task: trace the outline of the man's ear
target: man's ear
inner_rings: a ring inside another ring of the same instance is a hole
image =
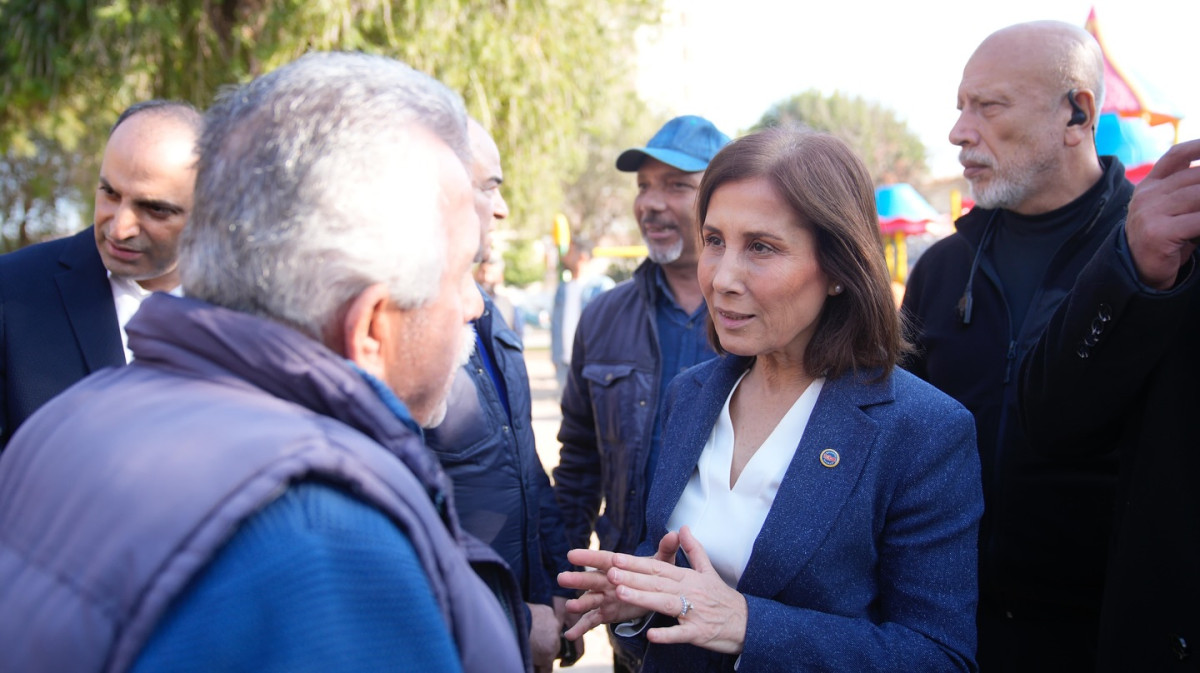
[[[1068,94],[1068,104],[1074,103],[1072,107],[1072,117],[1066,128],[1066,143],[1070,146],[1076,146],[1089,139],[1094,139],[1098,122],[1099,111],[1094,93],[1088,89],[1072,89]]]
[[[373,376],[385,381],[386,360],[385,345],[392,342],[392,326],[386,318],[390,294],[383,283],[377,283],[366,288],[349,303],[342,322],[342,333],[345,350],[344,356]]]

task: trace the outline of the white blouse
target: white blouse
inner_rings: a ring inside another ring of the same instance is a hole
[[[668,522],[668,529],[674,531],[687,524],[703,546],[714,567],[729,586],[736,587],[752,553],[753,547],[800,441],[824,383],[824,378],[816,378],[800,396],[745,466],[733,488],[729,487],[734,445],[734,434],[729,410],[730,400],[741,381],[740,377],[728,396],[695,468]]]

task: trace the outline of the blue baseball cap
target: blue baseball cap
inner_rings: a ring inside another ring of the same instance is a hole
[[[626,149],[616,160],[617,170],[636,173],[647,156],[685,172],[697,172],[705,170],[711,160],[723,146],[731,140],[708,120],[695,115],[684,115],[670,120],[652,137],[646,147]]]

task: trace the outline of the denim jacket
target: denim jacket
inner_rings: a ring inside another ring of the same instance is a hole
[[[555,493],[565,524],[570,548],[587,548],[594,527],[601,549],[632,553],[643,538],[647,464],[658,399],[661,358],[654,311],[655,265],[646,261],[636,270],[633,278],[594,299],[581,316],[574,344],[570,371],[562,401],[563,418],[558,437],[561,447],[559,464],[554,471]],[[604,513],[598,516],[602,499],[605,503]]]

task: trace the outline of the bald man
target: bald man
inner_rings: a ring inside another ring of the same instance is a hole
[[[1016,402],[1019,366],[1086,262],[1122,219],[1133,189],[1116,157],[1097,157],[1094,135],[1103,96],[1103,60],[1098,44],[1083,29],[1066,23],[1044,21],[1010,26],[987,36],[966,64],[956,98],[960,116],[948,138],[961,148],[959,157],[976,206],[956,222],[957,233],[937,243],[919,261],[910,278],[902,308],[912,319],[919,353],[909,368],[963,403],[975,415],[986,505],[980,536],[979,664],[982,671],[1084,671],[1093,669],[1107,545],[1112,526],[1116,473],[1115,455],[1057,459],[1034,454],[1019,423]]]
[[[20,424],[45,402],[90,373],[104,367],[122,365],[132,358],[123,326],[153,291],[175,292],[180,283],[177,265],[178,239],[191,209],[195,175],[195,144],[203,123],[200,113],[185,102],[154,100],[135,104],[120,115],[110,131],[97,181],[93,226],[69,238],[39,244],[0,257],[0,451]]]
[[[521,340],[499,312],[493,299],[480,288],[485,312],[473,322],[477,342],[469,360],[455,374],[444,421],[426,431],[426,441],[453,483],[455,503],[463,528],[491,546],[505,560],[516,577],[530,615],[529,643],[535,673],[549,673],[562,648],[561,630],[566,616],[565,603],[575,593],[557,586],[557,573],[572,569],[565,556],[568,550],[563,524],[548,477],[538,457],[531,422],[531,396]],[[489,132],[473,118],[467,122],[472,158],[468,167],[474,188],[474,204],[479,223],[480,238],[475,258],[478,262],[491,256],[491,237],[496,221],[506,219],[510,211],[499,189],[503,181],[500,153]]]

